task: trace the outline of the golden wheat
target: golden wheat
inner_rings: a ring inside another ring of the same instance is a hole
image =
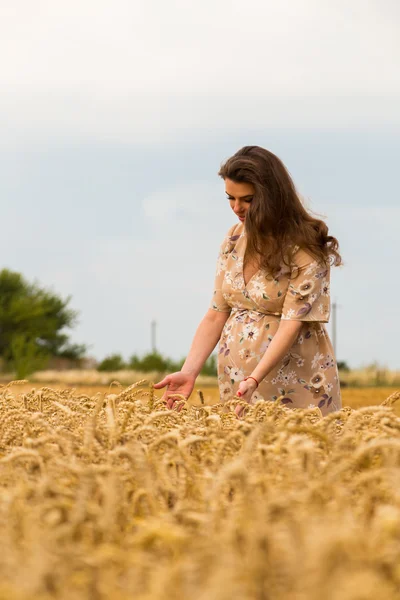
[[[9,383],[0,389],[1,422],[0,427],[0,535],[2,550],[0,561],[0,600],[18,599],[136,600],[186,599],[203,600],[282,599],[311,600],[392,600],[400,598],[400,419],[393,410],[400,393],[393,394],[379,405],[354,410],[348,406],[323,418],[319,409],[293,410],[276,403],[259,402],[252,407],[236,397],[225,404],[206,405],[201,391],[199,407],[178,396],[180,412],[168,410],[150,382],[148,391],[138,388],[147,382],[140,381],[124,389],[115,381],[105,392],[91,395],[74,390],[55,390],[45,387],[23,391]],[[245,416],[238,420],[233,411],[238,402],[245,407]]]

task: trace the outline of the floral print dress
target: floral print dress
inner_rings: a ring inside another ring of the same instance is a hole
[[[341,408],[340,386],[337,367],[332,345],[324,324],[330,319],[330,268],[317,263],[314,258],[302,249],[295,247],[293,251],[293,268],[283,267],[274,279],[260,268],[245,286],[243,268],[246,245],[246,234],[243,222],[230,228],[220,248],[217,264],[214,290],[210,308],[229,314],[221,335],[218,351],[218,382],[222,402],[232,398],[237,391],[240,381],[252,373],[264,354],[278,329],[281,319],[302,321],[303,323],[297,338],[290,350],[278,365],[261,381],[251,398],[252,404],[258,400],[278,401],[290,407],[319,407],[324,415]]]

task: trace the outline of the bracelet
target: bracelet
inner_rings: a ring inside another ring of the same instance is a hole
[[[245,378],[244,381],[245,381],[250,378],[254,380],[256,383],[258,388],[259,384],[259,383],[253,376],[249,376]]]

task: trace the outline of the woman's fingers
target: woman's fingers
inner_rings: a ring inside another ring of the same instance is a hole
[[[175,401],[173,398],[168,398],[166,404],[167,408],[172,409]]]
[[[177,401],[172,398],[169,398],[166,405],[169,409],[173,410],[177,409],[179,413],[181,410],[183,405],[181,402]]]
[[[153,387],[156,389],[159,389],[166,386],[168,384],[169,380],[169,376],[167,376],[161,381],[157,383],[155,383]]]
[[[237,405],[235,409],[235,413],[239,419],[243,414],[244,412],[244,407],[240,405]]]

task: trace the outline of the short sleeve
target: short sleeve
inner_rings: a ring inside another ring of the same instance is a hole
[[[297,249],[294,253],[292,258],[293,264],[291,271],[291,276],[282,311],[282,320],[311,321],[328,322],[330,314],[330,265],[320,264],[309,254],[304,249]]]
[[[235,242],[235,236],[233,235],[236,225],[235,225],[230,228],[225,236],[223,241],[220,246],[217,260],[213,293],[209,308],[221,312],[231,312],[231,308],[225,299],[222,292],[222,286],[224,281],[225,273],[227,269],[227,263],[228,257],[233,245],[232,242]]]

